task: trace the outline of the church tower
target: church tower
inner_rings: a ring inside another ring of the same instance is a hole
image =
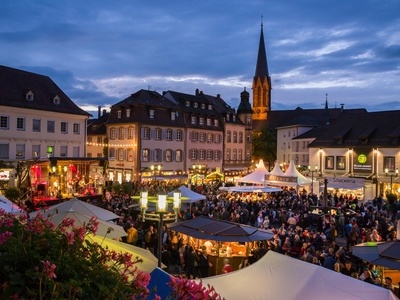
[[[266,53],[264,40],[263,27],[263,23],[261,23],[261,29],[259,45],[256,68],[255,75],[253,79],[253,83],[252,87],[253,91],[253,120],[257,123],[262,123],[267,120],[269,113],[271,109],[271,79],[269,75]]]

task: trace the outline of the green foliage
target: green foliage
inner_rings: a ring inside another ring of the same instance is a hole
[[[112,188],[112,191],[118,194],[118,193],[122,191],[122,185],[118,182],[114,182],[111,188]]]
[[[262,158],[265,166],[269,169],[273,167],[276,160],[276,155],[277,157],[276,150],[277,144],[276,135],[276,131],[272,130],[267,127],[264,127],[262,132],[254,135],[252,144],[253,148],[253,160],[257,161]]]
[[[396,203],[398,199],[396,194],[391,193],[387,193],[386,196],[386,198],[388,202],[391,206],[395,203]]]
[[[13,201],[17,200],[22,195],[22,191],[16,187],[11,187],[7,189],[6,189],[4,193],[4,196],[10,200]]]
[[[122,185],[122,192],[125,194],[131,195],[133,194],[134,190],[133,186],[131,182],[123,182]]]

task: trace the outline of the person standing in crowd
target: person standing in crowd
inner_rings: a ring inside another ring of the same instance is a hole
[[[208,254],[206,249],[203,249],[201,255],[199,256],[199,260],[198,264],[199,274],[201,278],[204,278],[209,276],[209,270],[213,265],[209,262],[208,258]]]
[[[231,265],[229,259],[225,258],[223,261],[223,266],[221,272],[223,274],[229,273],[233,270]]]

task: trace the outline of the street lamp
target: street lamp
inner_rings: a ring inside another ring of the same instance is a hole
[[[311,170],[311,166],[309,164],[308,169],[310,173],[311,171],[312,178],[311,189],[311,193],[313,196],[313,188],[314,180],[313,182],[314,176],[314,172],[318,172],[318,166],[316,165],[314,169],[315,170]]]
[[[393,177],[393,176],[398,177],[398,175],[399,171],[397,167],[395,170],[395,174],[389,174],[389,172],[388,168],[385,168],[385,170],[386,176],[390,176],[390,193],[392,194]]]
[[[150,166],[153,177],[154,176],[153,180],[156,180],[156,176],[157,174],[160,175],[161,167],[161,165],[155,165],[157,166],[152,165]],[[157,169],[157,173],[156,174],[155,169]]]
[[[147,220],[158,221],[158,238],[157,251],[158,267],[161,268],[162,241],[163,237],[162,230],[164,221],[178,221],[178,217],[181,204],[181,194],[180,190],[174,190],[172,199],[165,193],[160,193],[155,197],[149,197],[147,190],[142,190],[140,196],[140,206],[142,210],[143,218],[143,222]],[[148,212],[149,206],[149,202],[155,202],[155,211],[151,212]],[[172,207],[173,213],[169,213],[169,203],[172,203]]]

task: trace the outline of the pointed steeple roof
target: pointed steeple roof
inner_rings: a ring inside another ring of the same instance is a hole
[[[267,60],[265,46],[263,30],[263,23],[261,23],[261,29],[259,47],[258,52],[256,69],[255,73],[255,77],[259,77],[263,78],[265,77],[269,77],[269,74]]]

